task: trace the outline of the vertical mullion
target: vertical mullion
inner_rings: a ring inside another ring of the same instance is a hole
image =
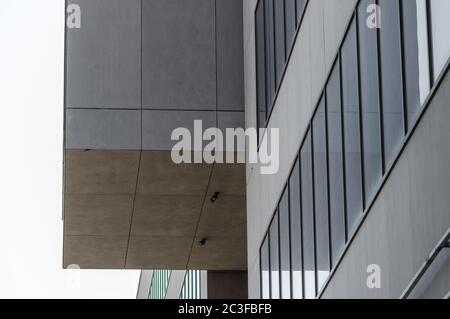
[[[269,228],[267,232],[268,247],[267,252],[268,250],[268,260],[269,278],[269,283],[268,287],[269,291],[269,299],[272,299],[272,274],[271,251],[270,247],[271,247],[270,225]]]
[[[342,59],[341,52],[339,52],[339,75],[340,97],[340,104],[341,126],[342,152],[342,158],[343,180],[343,189],[344,211],[344,224],[345,240],[345,244],[347,244],[349,239],[348,221],[347,212],[347,183],[346,178],[347,180],[346,167],[346,156],[345,129],[344,112],[343,103],[344,105],[343,96],[342,69]]]
[[[264,244],[265,239],[264,238],[263,243],[259,250],[259,263],[260,267],[259,272],[260,272],[259,276],[260,284],[260,299],[263,299],[263,275],[262,258],[262,251]]]
[[[289,261],[289,275],[290,295],[290,299],[293,299],[293,295],[292,268],[293,270],[292,261],[292,248],[291,227],[291,200],[290,187],[289,178],[286,187],[288,199],[288,205],[287,203],[288,209],[288,241]]]
[[[314,254],[313,263],[315,282],[315,293],[316,299],[318,294],[318,286],[317,263],[317,251],[316,253],[317,247],[316,223],[315,200],[315,180],[314,149],[314,129],[312,121],[310,127],[310,150],[311,154],[310,158],[311,164],[312,198],[312,206],[313,228],[313,242],[314,246],[313,251]]]
[[[428,38],[427,40],[429,60],[430,85],[430,88],[433,88],[435,81],[435,77],[434,56],[434,46],[433,31],[432,18],[432,14],[430,6],[430,1],[425,1],[426,10],[427,22],[427,32]]]
[[[358,101],[359,119],[360,151],[361,177],[361,186],[362,190],[361,194],[362,200],[362,208],[364,213],[366,205],[366,198],[365,175],[364,150],[364,137],[362,113],[362,108],[361,85],[361,79],[360,56],[360,51],[359,28],[359,21],[357,11],[354,15],[356,34],[356,51],[357,49],[356,55],[357,59],[356,63],[357,69],[357,77],[358,81],[357,85]]]
[[[327,89],[325,86],[324,95],[323,93],[324,105],[325,129],[325,147],[326,155],[325,160],[326,164],[327,192],[327,205],[328,227],[328,244],[329,268],[331,271],[332,265],[332,249],[331,216],[331,212],[330,203],[331,205],[330,196],[330,178],[329,159],[329,155],[328,122],[328,106],[327,93]]]
[[[380,109],[379,115],[380,119],[381,151],[381,155],[382,159],[381,163],[382,169],[382,175],[384,175],[386,170],[385,151],[384,129],[383,108],[383,99],[382,76],[381,59],[380,42],[380,30],[381,29],[377,28],[377,52],[378,74],[379,97],[379,111]],[[375,0],[377,6],[379,7],[379,0]],[[380,17],[377,13],[377,19]],[[377,24],[381,22],[377,20]]]
[[[272,1],[272,17],[271,15],[272,21],[272,36],[273,42],[272,40],[273,47],[271,51],[272,51],[273,57],[273,76],[274,74],[272,81],[273,96],[270,103],[270,112],[271,114],[275,98],[277,85],[276,56],[276,29],[275,4],[275,0],[269,0]],[[269,113],[267,116],[267,121],[268,119]],[[267,122],[266,125],[267,127]]]
[[[295,18],[295,28],[296,32],[299,25],[299,21],[297,12],[298,8],[297,7],[297,2],[299,1],[295,0],[294,2]]]

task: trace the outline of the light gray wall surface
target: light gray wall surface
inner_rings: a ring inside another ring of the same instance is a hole
[[[77,3],[81,10],[81,29],[67,29],[66,62],[66,149],[127,149],[170,150],[175,143],[170,140],[172,129],[179,127],[192,127],[194,119],[203,120],[204,128],[222,126],[237,127],[244,126],[244,105],[242,19],[242,0],[70,0],[68,4]]]

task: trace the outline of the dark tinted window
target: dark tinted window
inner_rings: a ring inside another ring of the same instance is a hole
[[[341,54],[343,103],[345,154],[346,182],[347,206],[347,214],[348,230],[352,231],[363,209],[362,200],[361,158],[360,145],[360,132],[358,82],[356,27],[355,21],[353,21],[343,44]]]
[[[262,296],[260,296],[264,299],[270,299],[270,275],[269,252],[269,236],[267,235],[265,239],[261,248],[260,254],[261,288],[261,292]]]
[[[286,39],[286,47],[289,48],[292,46],[296,29],[296,5],[295,0],[284,0],[285,2],[285,17]]]
[[[366,24],[367,9],[370,5],[375,4],[375,0],[362,0],[358,9],[359,33],[360,85],[361,101],[362,123],[363,157],[364,163],[365,197],[368,201],[373,195],[376,187],[382,176],[381,134],[380,117],[378,64],[377,29],[368,28]]]
[[[279,205],[279,212],[280,234],[280,242],[281,282],[281,295],[282,299],[290,299],[291,295],[290,276],[290,245],[289,222],[289,193],[287,188],[283,194],[283,195]]]
[[[292,278],[292,283],[293,287],[292,292],[292,297],[295,299],[299,299],[303,298],[302,258],[302,246],[301,217],[300,188],[300,173],[299,160],[297,160],[289,181],[290,215],[291,248]]]
[[[403,100],[402,95],[403,90],[402,85],[402,71],[400,32],[399,0],[380,0],[381,14],[380,43],[381,65],[382,101],[383,115],[384,137],[385,163],[390,163],[404,136]]]
[[[329,157],[329,182],[331,237],[331,245],[333,262],[334,264],[344,248],[345,242],[345,212],[344,189],[344,174],[343,151],[343,146],[341,98],[340,88],[341,82],[339,68],[340,61],[338,60],[332,71],[326,90],[327,102],[328,145]]]
[[[315,255],[314,232],[314,220],[313,187],[312,165],[311,136],[309,131],[301,151],[301,171],[302,213],[303,234],[304,274],[304,296],[308,299],[316,298],[315,265]]]
[[[315,211],[316,250],[316,254],[317,266],[316,265],[318,288],[320,290],[328,277],[330,272],[329,243],[328,199],[327,154],[326,120],[325,113],[325,101],[323,97],[313,120],[312,126],[313,140],[314,183]]]
[[[260,0],[264,1],[265,19],[265,32],[266,54],[265,53],[266,61],[266,87],[267,93],[266,93],[267,112],[270,113],[274,99],[275,95],[275,60],[274,27],[274,22],[273,15],[274,13],[273,0]]]
[[[276,82],[277,86],[280,84],[284,69],[286,53],[285,52],[285,26],[284,5],[284,1],[280,0],[274,0],[275,18],[275,41],[276,63]]]
[[[278,214],[278,210],[275,216],[270,227],[270,257],[271,279],[271,299],[280,299],[280,282],[279,251],[279,241]]]

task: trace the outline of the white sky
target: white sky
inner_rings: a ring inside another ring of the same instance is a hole
[[[64,0],[0,0],[0,298],[135,298],[139,276],[139,271],[86,271],[62,270],[62,143],[63,121],[63,72]]]

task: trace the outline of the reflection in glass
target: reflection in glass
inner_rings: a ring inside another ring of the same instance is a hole
[[[279,212],[280,234],[280,254],[281,286],[281,299],[290,299],[291,295],[290,260],[290,248],[289,241],[290,243],[289,228],[289,193],[287,188],[283,194],[283,195],[279,205]]]
[[[341,50],[342,86],[342,92],[344,124],[345,158],[346,184],[347,204],[347,228],[350,235],[353,231],[359,218],[362,214],[363,209],[362,198],[361,154],[360,147],[360,134],[358,84],[356,25],[355,20],[353,20],[346,37]]]

